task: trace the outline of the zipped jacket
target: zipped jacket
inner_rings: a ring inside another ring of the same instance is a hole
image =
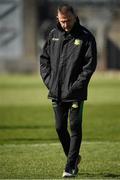
[[[43,80],[49,91],[48,98],[50,98],[57,101],[80,101],[87,100],[87,94],[88,84],[92,75],[96,68],[97,60],[96,44],[94,36],[84,27],[79,24],[79,20],[77,18],[76,21],[71,31],[69,32],[65,32],[62,28],[59,23],[58,23],[57,27],[53,29],[50,33],[48,38],[44,46],[43,51],[40,57],[40,73]]]

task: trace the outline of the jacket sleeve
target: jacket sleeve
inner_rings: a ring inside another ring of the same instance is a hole
[[[97,62],[97,55],[96,42],[93,36],[89,41],[86,48],[85,54],[83,58],[84,60],[82,70],[80,74],[78,76],[77,80],[73,83],[71,91],[72,90],[74,90],[84,88],[82,89],[86,88],[92,75],[96,68]]]
[[[50,59],[50,38],[48,38],[43,48],[42,55],[41,53],[40,60],[40,73],[44,83],[47,87],[49,90],[49,83],[51,70]]]

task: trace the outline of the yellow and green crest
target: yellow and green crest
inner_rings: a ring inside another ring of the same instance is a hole
[[[74,44],[76,45],[80,45],[81,43],[80,39],[75,39]]]

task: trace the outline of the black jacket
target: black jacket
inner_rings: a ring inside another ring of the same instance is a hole
[[[40,72],[43,80],[45,84],[49,90],[48,98],[50,98],[54,100],[63,101],[77,101],[86,100],[87,98],[87,89],[90,78],[94,71],[95,71],[97,58],[96,57],[96,44],[95,39],[93,36],[87,29],[80,25],[78,19],[77,19],[72,29],[69,33],[65,32],[61,27],[59,23],[57,27],[50,32],[48,39],[45,44],[43,50],[43,51],[40,57]]]

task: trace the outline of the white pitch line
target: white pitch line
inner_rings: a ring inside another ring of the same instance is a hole
[[[57,142],[55,143],[41,143],[37,144],[39,143],[35,144],[6,144],[0,145],[0,147],[5,147],[3,146],[8,147],[12,147],[20,146],[24,146],[28,147],[26,146],[36,147],[49,146],[47,145],[53,146],[57,146],[61,145],[61,144]],[[116,142],[104,141],[95,141],[87,142],[89,141],[84,141],[83,140],[82,145],[87,144],[99,144],[97,145],[102,144],[110,144],[119,145],[120,143],[120,142]]]

